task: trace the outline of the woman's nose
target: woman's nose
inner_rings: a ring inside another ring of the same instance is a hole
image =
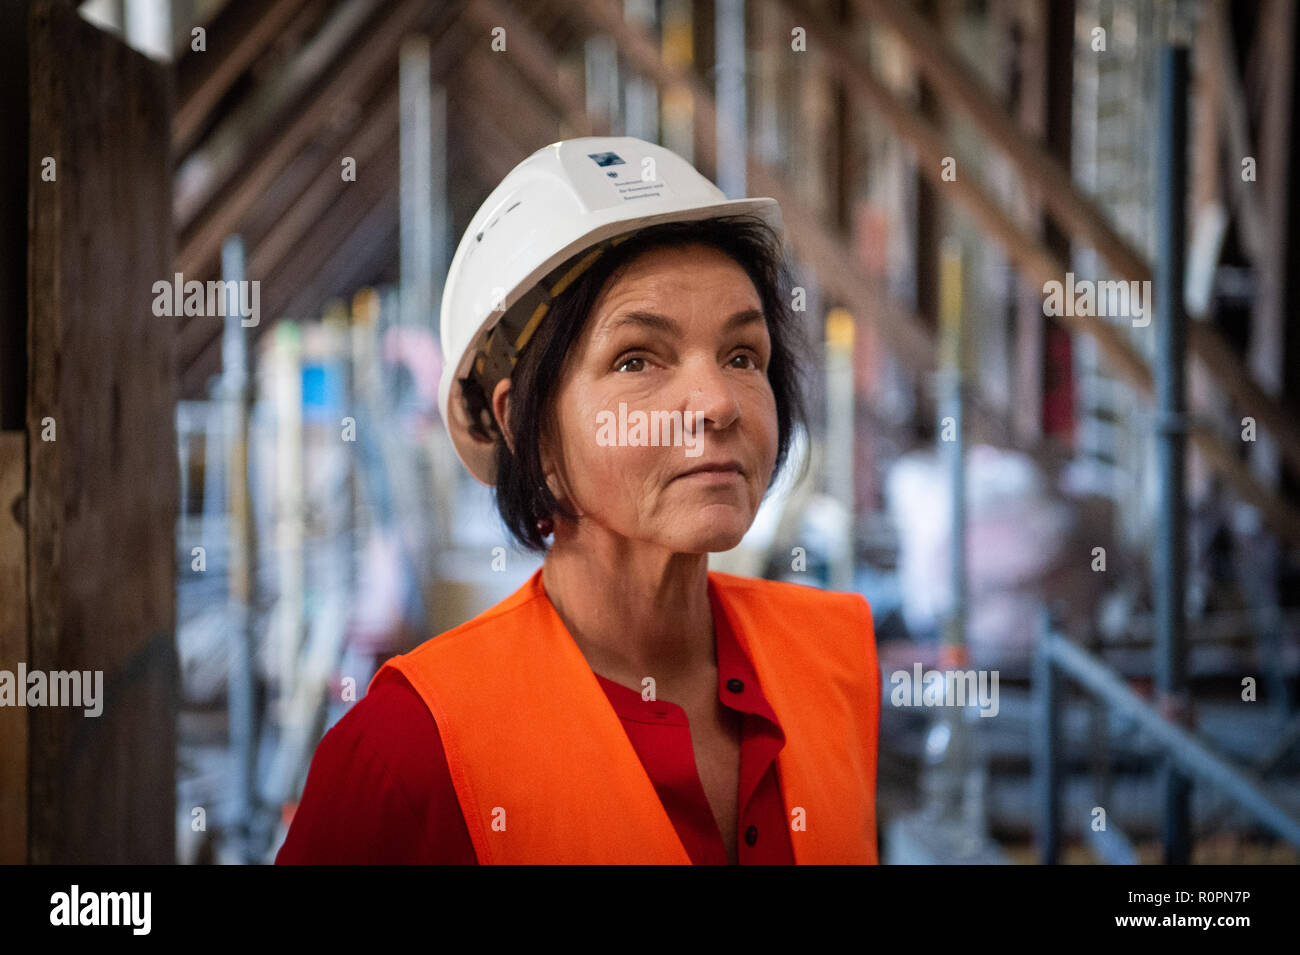
[[[688,391],[687,411],[692,411],[699,427],[706,421],[715,429],[725,429],[739,416],[740,409],[733,382],[728,379],[725,370],[709,360],[687,369]]]

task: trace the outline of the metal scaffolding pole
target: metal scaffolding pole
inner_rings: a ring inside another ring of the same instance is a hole
[[[747,128],[745,76],[745,0],[719,0],[716,4],[715,52],[716,64],[716,90],[717,184],[729,198],[738,198],[746,195]]]
[[[1059,734],[1063,699],[1060,680],[1065,675],[1127,719],[1133,720],[1161,748],[1164,760],[1189,778],[1195,776],[1248,812],[1254,819],[1293,845],[1300,846],[1300,821],[1262,785],[1258,775],[1228,762],[1187,729],[1172,723],[1138,696],[1116,673],[1097,658],[1054,631],[1054,624],[1048,621],[1039,652],[1038,674],[1045,673],[1048,668],[1059,671],[1056,681],[1039,683],[1038,718],[1053,725],[1037,727],[1038,748],[1045,746],[1051,730]],[[1060,785],[1063,754],[1057,753],[1051,761],[1044,760],[1040,768],[1051,773],[1051,780]]]
[[[1184,46],[1170,45],[1163,47],[1160,60],[1159,179],[1157,215],[1159,242],[1156,285],[1158,350],[1155,380],[1159,405],[1157,446],[1158,476],[1163,491],[1159,504],[1154,597],[1157,621],[1155,674],[1161,709],[1175,723],[1190,724],[1190,711],[1186,680],[1186,631],[1185,608],[1186,551],[1184,458],[1187,428],[1184,372],[1187,341],[1186,318],[1183,306],[1185,230],[1188,52]],[[1166,864],[1186,864],[1190,857],[1190,779],[1167,757],[1159,769],[1165,814],[1163,832]]]
[[[831,590],[848,591],[852,589],[854,577],[856,501],[854,468],[855,396],[853,359],[855,322],[850,313],[842,308],[833,308],[827,316],[826,325],[827,436],[826,443],[827,490],[831,497],[841,504],[848,519],[848,528],[831,555],[828,585]]]
[[[435,327],[433,300],[434,277],[433,150],[433,108],[431,88],[431,57],[429,39],[424,36],[411,36],[402,41],[399,66],[400,132],[400,214],[401,322],[408,327]]]
[[[1039,862],[1044,865],[1059,864],[1061,852],[1061,792],[1064,757],[1061,748],[1060,714],[1063,708],[1062,680],[1057,671],[1051,650],[1056,624],[1048,607],[1041,612],[1033,665],[1034,717],[1031,729],[1034,788],[1037,810],[1037,835]]]
[[[623,94],[625,106],[625,134],[656,142],[659,137],[659,103],[658,90],[653,80],[637,75],[627,77]],[[658,16],[654,0],[623,0],[624,15],[627,21],[638,25],[652,34],[658,30]]]
[[[951,417],[951,439],[946,433],[948,422],[943,422],[940,444],[948,446],[948,464],[951,481],[951,507],[950,572],[952,607],[943,631],[944,666],[965,666],[968,591],[966,561],[966,443],[964,417],[968,349],[962,311],[962,285],[963,267],[960,243],[952,236],[942,242],[940,257],[940,313],[943,350],[941,376],[944,393],[940,399],[947,417]]]
[[[222,276],[232,300],[227,303],[222,345],[223,368],[222,389],[226,420],[225,436],[227,444],[226,474],[229,516],[228,524],[229,550],[227,561],[230,654],[228,715],[233,768],[231,780],[236,851],[242,862],[254,862],[250,851],[256,804],[257,716],[255,702],[254,639],[252,628],[255,546],[248,470],[249,386],[248,382],[247,339],[239,306],[239,286],[245,279],[244,247],[241,238],[232,235],[222,246]]]
[[[450,197],[448,179],[449,148],[447,110],[447,88],[439,83],[431,88],[430,119],[432,140],[430,159],[430,190],[432,225],[431,235],[430,266],[433,270],[431,292],[431,325],[435,338],[441,334],[440,315],[440,304],[443,292],[443,280],[450,265],[452,245],[451,236]]]

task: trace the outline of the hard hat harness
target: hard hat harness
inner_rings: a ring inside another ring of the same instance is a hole
[[[469,374],[460,380],[472,432],[495,441],[497,426],[491,407],[491,396],[500,381],[510,376],[519,357],[555,300],[600,258],[604,252],[630,238],[636,230],[603,240],[578,253],[556,268],[523,295],[488,332],[471,365]]]

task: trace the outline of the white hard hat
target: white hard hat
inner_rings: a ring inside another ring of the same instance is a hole
[[[780,210],[774,198],[727,199],[724,193],[675,152],[634,137],[583,137],[551,143],[519,163],[488,196],[472,219],[454,255],[445,284],[441,308],[442,375],[439,390],[439,409],[460,460],[483,485],[495,484],[494,445],[470,419],[461,382],[473,369],[488,386],[506,376],[555,297],[610,244],[617,244],[631,232],[655,224],[741,214],[754,214],[781,233]]]

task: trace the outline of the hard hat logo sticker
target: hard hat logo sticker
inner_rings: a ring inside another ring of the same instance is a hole
[[[620,157],[617,153],[611,152],[596,153],[588,154],[591,159],[599,166],[603,167],[618,164],[624,164],[625,160]]]

